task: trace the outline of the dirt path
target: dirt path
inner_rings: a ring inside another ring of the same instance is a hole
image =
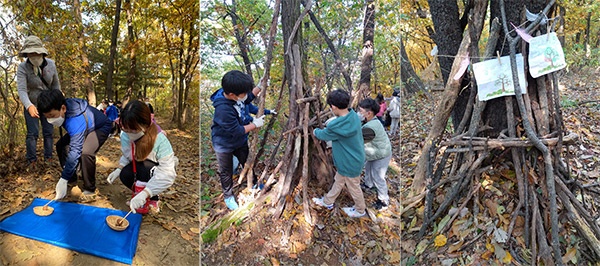
[[[168,137],[179,160],[179,164],[177,168],[178,176],[175,184],[161,196],[162,205],[160,213],[154,216],[148,215],[144,216],[140,230],[137,249],[132,265],[160,265],[167,261],[173,265],[199,265],[198,190],[198,131],[192,133],[176,130],[169,130],[170,126],[159,121],[160,125],[168,132]],[[0,220],[27,207],[35,197],[49,199],[53,197],[55,184],[60,174],[58,163],[42,163],[36,170],[28,170],[24,159],[24,151],[20,150],[12,158],[8,158],[1,163],[8,169],[8,175],[0,177]],[[0,231],[0,265],[122,265],[121,263],[73,251],[21,237]],[[99,152],[97,158],[97,185],[100,198],[88,205],[125,210],[129,209],[125,203],[132,193],[117,180],[112,186],[106,182],[106,177],[117,166],[120,155],[120,145],[118,139],[109,138]],[[73,195],[77,195],[79,189],[74,189]],[[43,150],[38,144],[38,154]]]

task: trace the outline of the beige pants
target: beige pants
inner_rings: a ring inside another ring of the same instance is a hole
[[[345,186],[353,199],[355,206],[355,210],[360,213],[364,213],[366,208],[365,203],[364,197],[360,186],[360,182],[361,178],[357,177],[352,178],[340,175],[337,171],[334,179],[334,183],[330,191],[323,197],[323,202],[328,205],[333,204]]]

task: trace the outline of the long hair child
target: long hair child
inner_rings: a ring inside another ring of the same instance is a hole
[[[108,176],[107,181],[112,184],[118,176],[124,185],[133,191],[129,205],[132,211],[144,214],[149,211],[155,213],[159,211],[159,201],[158,194],[169,188],[174,182],[176,175],[175,169],[178,160],[173,151],[171,144],[162,130],[153,122],[149,107],[143,102],[135,100],[130,102],[124,107],[119,121],[122,131],[120,135],[122,155],[119,162],[119,167]]]

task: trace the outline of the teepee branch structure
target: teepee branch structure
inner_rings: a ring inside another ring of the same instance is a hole
[[[495,137],[481,135],[486,126],[482,124],[481,116],[487,103],[477,101],[474,81],[470,85],[469,105],[464,118],[449,139],[443,139],[443,134],[459,90],[460,80],[449,79],[444,96],[438,106],[433,124],[422,150],[412,186],[412,198],[409,206],[403,209],[415,207],[424,198],[423,222],[418,234],[419,239],[430,233],[429,228],[447,213],[451,206],[462,208],[471,205],[473,210],[472,223],[478,224],[480,177],[499,173],[503,170],[514,172],[518,193],[518,202],[512,211],[507,233],[508,239],[503,243],[518,262],[527,264],[562,265],[562,256],[558,233],[564,230],[565,223],[559,223],[559,216],[564,215],[585,241],[589,256],[596,260],[600,258],[600,230],[588,206],[578,199],[584,197],[573,192],[586,193],[586,189],[569,174],[568,160],[563,159],[563,148],[576,143],[578,135],[564,131],[558,87],[558,78],[554,72],[533,80],[534,84],[519,84],[516,59],[517,46],[521,44],[521,37],[508,29],[504,3],[500,0],[502,28],[507,39],[510,53],[511,72],[515,95],[504,97],[507,127]],[[479,55],[473,47],[477,45],[482,24],[484,11],[488,1],[475,1],[475,7],[470,16],[468,31],[464,35],[449,77],[454,77],[459,68],[459,63],[468,53],[472,63]],[[527,260],[512,247],[517,244],[515,233],[516,222],[519,216],[524,223],[522,230],[526,248],[530,250],[531,260]],[[536,20],[530,23],[524,31],[532,33],[536,30],[541,20],[554,5],[555,1],[549,1]],[[493,21],[490,36],[483,58],[493,57],[493,47],[496,47]],[[437,229],[436,233],[442,233],[450,227],[457,215],[448,215],[450,221],[441,228]],[[435,197],[440,193],[444,196],[440,203],[436,203]],[[522,44],[521,53],[527,53],[526,45]]]

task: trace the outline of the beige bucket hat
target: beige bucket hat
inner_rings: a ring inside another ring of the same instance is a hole
[[[19,56],[24,57],[26,57],[28,53],[33,53],[42,54],[47,57],[48,52],[44,47],[42,42],[40,38],[36,36],[32,35],[27,37],[24,41],[23,48],[19,54]]]

